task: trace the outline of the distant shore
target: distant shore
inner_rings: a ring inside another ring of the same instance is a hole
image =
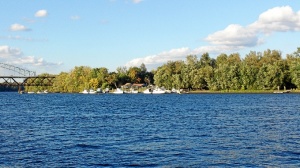
[[[236,93],[247,94],[245,93],[253,94],[257,93],[258,94],[267,93],[265,94],[271,93],[278,92],[278,90],[233,90],[223,91],[225,90],[219,91],[202,90],[191,90],[193,91],[189,91],[188,93],[197,94],[218,94],[222,93],[227,94],[232,93]],[[291,94],[295,93],[299,94],[300,92],[300,90],[289,90],[289,92],[287,92],[283,90],[279,90],[279,92],[287,93],[291,93]]]

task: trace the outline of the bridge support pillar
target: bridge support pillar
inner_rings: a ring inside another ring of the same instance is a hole
[[[20,84],[18,87],[18,93],[22,94],[20,93],[24,92],[22,90],[22,86]]]

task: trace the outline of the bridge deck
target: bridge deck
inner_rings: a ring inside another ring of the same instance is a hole
[[[3,80],[0,84],[0,86],[51,86],[53,85],[53,81],[52,80],[57,76],[0,76],[0,82],[1,82],[1,78]]]
[[[46,76],[36,76],[36,72],[28,70],[12,65],[0,62],[0,68],[3,68],[8,70],[13,71],[19,74],[19,76],[0,75],[0,86],[19,86],[19,92],[21,88],[25,86],[52,86],[53,84],[53,79],[57,76],[52,75]]]
[[[0,78],[54,78],[57,76],[0,76]]]

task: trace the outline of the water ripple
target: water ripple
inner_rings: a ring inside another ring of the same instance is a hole
[[[53,94],[41,95],[20,95],[12,93],[0,93],[1,104],[0,117],[0,167],[278,167],[300,167],[300,103],[299,105],[300,95],[296,94],[281,95],[275,94],[227,94],[145,95],[141,94],[135,95],[108,95]]]

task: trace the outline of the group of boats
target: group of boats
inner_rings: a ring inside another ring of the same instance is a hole
[[[147,89],[142,92],[145,94],[160,94],[173,93],[168,90],[163,89],[159,88],[157,88],[155,89],[151,90],[153,89]]]
[[[147,94],[163,94],[172,93],[176,93],[180,94],[182,92],[179,90],[174,89],[170,90],[166,90],[162,88],[149,89],[143,90],[145,91],[140,92],[137,90],[132,89],[128,90],[125,90],[125,91],[120,88],[116,88],[118,89],[113,90],[115,91],[109,92],[109,90],[102,91],[101,89],[100,89],[96,91],[92,90],[94,89],[86,90],[86,89],[80,93],[85,94],[91,94],[104,93],[121,94],[136,94],[140,93]]]
[[[109,89],[108,88],[104,90],[103,90],[100,88],[96,89],[98,90],[89,89],[91,90],[86,90],[86,89],[79,93],[86,94],[93,94],[104,93],[108,93],[109,91]]]
[[[279,85],[277,91],[272,92],[278,94],[289,93],[292,91],[290,90],[286,90],[286,88],[285,86],[283,91],[281,90],[280,89]]]
[[[48,90],[43,90],[45,91],[36,91],[38,92],[30,91],[26,92],[22,91],[18,92],[21,94],[26,94],[24,93],[31,94],[48,94]]]
[[[174,93],[178,93],[178,94],[182,93],[182,90],[178,90],[174,89],[170,90],[165,90],[167,89],[157,87],[157,88],[152,89],[148,88],[141,92],[138,92],[140,91],[134,89],[124,90],[120,88],[114,89],[116,90],[111,91],[107,88],[108,89],[103,90],[99,88],[96,90],[90,89],[88,90],[86,89],[79,93],[84,94],[97,94],[104,93],[121,94],[136,94],[140,93],[147,94],[161,94]],[[43,90],[45,91],[39,91],[35,92],[31,91],[25,92],[20,92],[20,94],[25,94],[23,93],[32,94],[48,94],[48,90]]]

